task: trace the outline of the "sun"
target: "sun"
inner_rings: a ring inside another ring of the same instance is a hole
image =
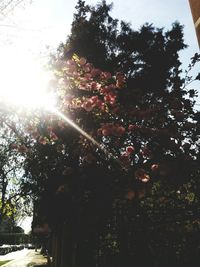
[[[0,102],[10,106],[21,107],[29,109],[39,108],[49,106],[53,106],[55,102],[54,97],[48,91],[48,83],[50,79],[50,74],[46,71],[44,69],[38,60],[37,60],[32,56],[27,53],[17,53],[17,51],[10,52],[0,53]]]

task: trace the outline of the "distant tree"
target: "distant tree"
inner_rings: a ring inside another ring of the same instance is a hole
[[[0,223],[11,222],[14,226],[26,212],[27,214],[27,207],[31,204],[30,200],[25,191],[22,187],[22,179],[24,171],[23,168],[23,163],[25,159],[22,154],[25,148],[25,147],[21,142],[22,135],[19,134],[15,123],[17,123],[12,114],[8,112],[8,113],[3,109],[3,103],[1,107],[0,118],[1,127],[0,130]]]

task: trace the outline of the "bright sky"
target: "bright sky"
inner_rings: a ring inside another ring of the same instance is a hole
[[[77,0],[34,0],[31,5],[26,4],[26,8],[17,10],[14,14],[9,14],[7,20],[3,19],[0,23],[0,42],[1,46],[6,43],[7,47],[14,44],[16,50],[20,50],[25,47],[27,51],[32,51],[37,55],[42,49],[43,53],[46,45],[57,47],[58,44],[66,39],[67,35],[70,31],[70,27],[73,17],[74,10]],[[198,51],[198,47],[188,0],[169,0],[165,1],[159,0],[114,0],[113,16],[131,23],[134,28],[140,27],[143,23],[148,22],[152,23],[157,27],[164,27],[169,28],[174,21],[178,20],[181,24],[185,25],[185,39],[189,47],[183,54],[182,57],[185,64],[188,62],[188,58]],[[99,2],[94,0],[86,0],[86,3],[93,4]],[[11,25],[8,27],[2,25],[4,25]],[[108,0],[109,4],[112,1]]]
[[[70,32],[70,27],[73,17],[74,10],[77,0],[34,0],[31,5],[27,4],[25,8],[18,9],[12,14],[0,15],[0,69],[5,66],[5,61],[1,58],[7,58],[6,64],[9,68],[13,66],[13,61],[18,63],[19,69],[25,70],[23,63],[27,56],[34,55],[35,58],[45,58],[45,53],[48,53],[47,46],[56,48],[60,42],[64,42],[67,36]],[[114,0],[113,16],[131,23],[134,29],[136,29],[146,22],[152,23],[157,27],[164,27],[169,28],[173,22],[178,20],[181,24],[185,25],[184,31],[185,35],[185,42],[189,45],[188,49],[181,53],[181,57],[185,67],[189,64],[189,59],[195,52],[199,52],[198,46],[188,0],[125,0]],[[27,218],[22,225],[26,231],[30,230],[30,225],[31,219]],[[94,4],[98,2],[94,0],[85,0],[89,4]],[[108,0],[109,4],[112,1]]]
[[[31,231],[31,229],[32,217],[26,217],[24,220],[19,223],[19,226],[23,228],[26,235],[27,234]]]

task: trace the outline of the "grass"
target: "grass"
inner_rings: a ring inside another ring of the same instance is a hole
[[[9,260],[5,260],[7,261],[0,261],[0,266],[1,266],[9,262]]]

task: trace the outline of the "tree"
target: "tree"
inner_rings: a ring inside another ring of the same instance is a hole
[[[144,147],[146,138],[145,127],[153,129],[159,129],[159,131],[150,134],[151,142],[146,148],[150,150],[154,149],[155,162],[163,160],[161,155],[165,149],[168,163],[177,161],[177,166],[182,163],[182,152],[179,150],[179,156],[172,156],[173,152],[167,151],[170,147],[176,150],[177,136],[182,135],[178,142],[184,144],[186,139],[190,141],[190,148],[193,147],[192,142],[196,143],[197,139],[187,127],[193,127],[192,122],[195,116],[194,108],[196,91],[190,88],[186,89],[187,81],[189,77],[183,78],[179,56],[178,52],[187,47],[183,41],[183,27],[177,23],[172,24],[172,29],[165,32],[163,29],[157,29],[150,24],[146,24],[138,31],[134,31],[129,24],[113,19],[110,14],[113,5],[107,5],[104,0],[95,7],[85,5],[85,2],[80,0],[77,5],[71,32],[65,44],[62,44],[58,52],[58,57],[65,59],[69,57],[74,53],[87,58],[88,61],[93,63],[95,66],[113,73],[122,71],[126,78],[127,87],[119,94],[120,102],[127,107],[132,110],[130,117],[126,116],[126,120],[130,124],[142,124],[144,139]],[[185,169],[183,171],[175,174],[172,179],[177,182],[185,176],[190,177]],[[190,150],[186,143],[184,150],[189,149],[188,153],[195,153],[194,149]],[[169,132],[174,129],[174,133],[171,137]],[[180,130],[185,128],[187,132]]]
[[[173,218],[176,224],[182,222],[186,204],[189,211],[199,203],[199,199],[194,188],[192,180],[199,171],[198,162],[199,153],[198,142],[199,135],[198,116],[193,110],[195,90],[186,88],[192,79],[188,74],[184,80],[181,75],[178,53],[184,47],[182,29],[180,25],[174,23],[172,30],[165,32],[161,29],[156,29],[150,25],[145,25],[138,31],[133,31],[129,25],[123,22],[119,25],[109,14],[110,8],[104,1],[95,8],[88,6],[79,0],[71,35],[66,44],[60,47],[58,54],[54,56],[52,68],[55,72],[55,78],[52,82],[52,87],[58,97],[57,107],[49,114],[39,111],[35,112],[33,118],[29,117],[20,124],[23,138],[18,147],[26,158],[23,186],[35,195],[35,219],[33,225],[48,225],[52,230],[52,236],[55,246],[52,253],[54,261],[53,266],[116,266],[128,266],[134,262],[143,266],[167,265],[165,259],[171,259],[170,266],[183,266],[184,261],[179,260],[179,245],[172,252],[170,249],[174,243],[166,239],[166,258],[159,251],[156,240],[156,226],[168,222],[166,230],[160,234],[166,237],[169,232],[169,219]],[[191,68],[199,59],[199,55],[195,55],[192,59]],[[159,262],[155,263],[154,251],[161,255]],[[155,237],[150,236],[153,227]],[[173,211],[179,208],[176,217]],[[75,51],[79,56],[73,55]],[[82,56],[88,57],[88,61]],[[162,218],[157,218],[162,214]]]
[[[148,212],[148,206],[141,199],[156,191],[151,189],[160,186],[159,194],[163,194],[161,190],[167,191],[163,200],[167,200],[169,192],[166,187],[172,185],[170,194],[176,197],[178,203],[177,191],[187,187],[186,182],[194,176],[191,166],[195,166],[195,157],[188,158],[188,149],[189,135],[197,139],[196,130],[198,126],[195,120],[191,122],[186,120],[182,123],[170,114],[164,117],[161,109],[156,118],[145,115],[143,110],[137,110],[137,121],[133,114],[133,109],[122,101],[120,95],[126,90],[124,77],[120,72],[113,76],[109,73],[97,69],[83,58],[73,56],[72,60],[64,61],[59,59],[55,62],[57,79],[52,83],[59,97],[58,108],[54,114],[41,117],[39,121],[29,126],[29,133],[33,132],[36,143],[30,148],[26,162],[26,177],[35,182],[34,187],[39,188],[37,213],[41,216],[35,216],[35,225],[48,223],[53,231],[56,242],[63,242],[63,246],[54,251],[55,266],[65,266],[74,260],[78,266],[83,263],[93,266],[96,257],[102,260],[99,251],[103,251],[103,256],[117,260],[116,266],[121,266],[122,262],[128,266],[128,261],[134,258],[141,261],[141,249],[147,241],[145,236],[141,233],[136,239],[136,249],[137,253],[132,255],[128,247],[127,238],[129,239],[138,225],[136,214],[140,213],[139,222],[146,226],[145,219],[152,220],[156,219],[151,205],[151,213]],[[92,136],[89,140],[73,129],[69,118]],[[167,126],[169,117],[173,123],[174,128],[164,129],[155,121],[159,119]],[[180,171],[180,162],[184,163],[185,176]],[[151,259],[147,250],[143,265]],[[192,195],[184,195],[181,207],[185,207],[185,200]],[[67,257],[61,253],[62,249],[68,249],[69,253]],[[158,194],[158,206],[163,209],[161,198]],[[182,107],[183,114],[187,117],[187,111]],[[64,233],[68,235],[63,241],[61,237]],[[174,91],[168,91],[169,99]],[[139,207],[140,203],[144,204],[144,210]],[[195,57],[193,61],[199,60],[199,56]],[[51,211],[46,208],[51,204]],[[164,183],[165,188],[161,186],[160,182]],[[154,202],[152,194],[150,201]],[[146,209],[146,214],[140,215]],[[173,202],[170,209],[175,207]],[[187,121],[188,128],[184,128]]]
[[[195,188],[199,188],[197,180],[190,188],[192,179],[196,179],[199,172],[198,156],[199,152],[198,144],[199,128],[197,122],[197,114],[194,109],[196,91],[187,86],[192,79],[189,75],[183,78],[178,52],[187,47],[183,41],[183,27],[177,23],[172,24],[172,30],[157,29],[149,24],[143,25],[139,31],[134,31],[129,24],[113,19],[109,13],[112,6],[103,1],[95,7],[87,6],[83,1],[79,1],[72,25],[72,31],[65,44],[61,45],[56,58],[68,59],[75,53],[86,58],[96,66],[112,73],[121,72],[125,74],[127,86],[123,90],[119,91],[116,98],[107,91],[106,104],[117,99],[120,104],[120,110],[115,110],[115,115],[105,116],[102,126],[98,132],[101,136],[96,136],[90,127],[91,118],[81,113],[75,114],[71,117],[81,123],[82,127],[89,130],[110,151],[126,165],[132,165],[128,176],[135,172],[136,181],[139,176],[143,180],[151,178],[153,188],[160,188],[154,196],[154,189],[148,198],[148,187],[141,185],[129,178],[125,179],[125,174],[117,169],[118,175],[111,174],[107,176],[113,177],[122,176],[123,181],[118,192],[124,193],[129,201],[136,201],[137,197],[142,199],[146,196],[146,203],[151,203],[151,207],[147,205],[146,211],[138,207],[145,201],[141,200],[140,205],[132,204],[130,209],[119,200],[117,208],[110,209],[110,214],[115,211],[119,217],[118,225],[111,223],[113,229],[109,231],[110,239],[106,239],[106,230],[109,224],[104,225],[104,237],[100,237],[105,241],[101,248],[105,254],[110,242],[116,245],[115,252],[119,249],[121,256],[118,264],[125,265],[129,257],[127,239],[138,244],[137,256],[132,257],[138,260],[142,258],[141,252],[148,242],[144,236],[139,236],[134,241],[134,228],[138,229],[136,214],[143,212],[147,215],[141,217],[143,222],[148,214],[148,219],[159,224],[169,219],[164,216],[161,222],[155,214],[162,214],[164,208],[167,214],[173,214],[174,222],[186,221],[184,206],[187,205],[188,209],[193,209],[191,203],[198,202],[198,194]],[[112,135],[116,128],[115,124],[129,130],[128,136],[124,134],[119,138]],[[95,109],[90,102],[83,103],[79,92],[81,106],[87,111]],[[199,56],[195,55],[189,68],[199,61]],[[82,90],[87,89],[88,85],[80,84]],[[176,218],[172,211],[176,209],[179,211]],[[193,217],[196,212],[197,207],[191,213]],[[95,126],[100,116],[94,119]],[[181,209],[176,207],[181,200]],[[56,69],[60,70],[60,65],[55,65]],[[87,91],[86,96],[93,97]],[[176,192],[181,192],[181,198]],[[90,168],[91,174],[95,169]],[[166,229],[163,233],[170,233]],[[112,237],[118,234],[118,238]],[[194,224],[190,220],[190,225]],[[168,250],[170,246],[166,245]],[[156,247],[156,243],[152,246]]]
[[[12,134],[9,133],[9,129],[7,128],[3,128],[5,129],[1,129],[1,143],[0,158],[1,162],[0,171],[0,193],[1,199],[0,204],[1,202],[0,209],[0,221],[2,221],[4,217],[10,215],[10,217],[13,211],[12,204],[11,204],[18,194],[17,193],[17,183],[16,179],[17,173],[20,169],[22,164],[18,163],[17,165],[18,160],[15,152],[14,154],[12,150],[10,150],[12,143]],[[13,186],[11,188],[11,184],[12,182]]]
[[[22,187],[22,179],[24,171],[23,168],[24,158],[22,154],[24,150],[24,145],[21,144],[22,140],[22,135],[19,134],[16,124],[19,126],[15,117],[12,112],[9,113],[1,102],[1,108],[0,121],[1,125],[0,134],[0,225],[10,224],[10,226],[14,227],[24,214],[28,212],[28,206],[30,206],[30,199],[26,192]]]

